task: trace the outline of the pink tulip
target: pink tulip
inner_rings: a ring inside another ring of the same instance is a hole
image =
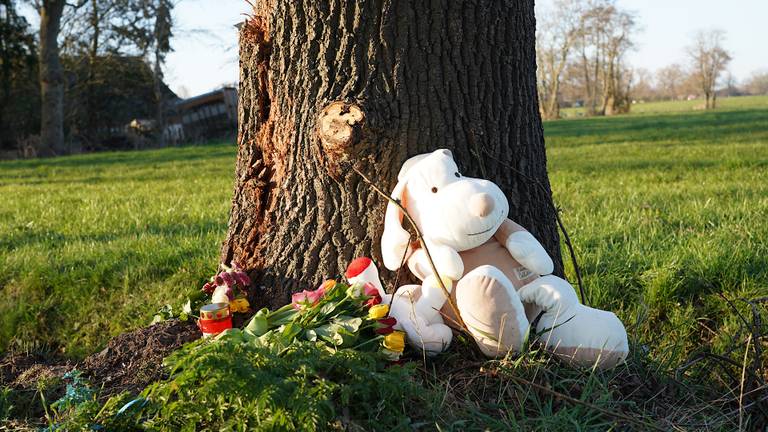
[[[294,309],[300,309],[301,305],[305,305],[312,306],[318,303],[325,294],[325,290],[322,286],[317,289],[312,291],[308,290],[304,290],[301,292],[294,293],[292,296],[292,302]]]

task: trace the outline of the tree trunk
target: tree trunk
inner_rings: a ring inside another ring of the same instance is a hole
[[[510,217],[533,231],[555,259],[561,273],[558,235],[552,206],[536,86],[534,1],[425,2],[380,0],[282,1],[257,1],[255,13],[241,28],[238,155],[234,195],[227,236],[222,249],[222,262],[239,262],[265,287],[257,295],[257,303],[274,306],[285,303],[291,291],[307,288],[343,271],[349,261],[364,254],[378,259],[385,202],[348,167],[352,163],[388,193],[394,185],[401,165],[408,157],[440,148],[451,149],[464,174],[494,180],[510,200]],[[392,273],[381,271],[385,281],[395,279]]]
[[[41,143],[45,151],[51,151],[55,154],[67,154],[67,149],[64,137],[63,99],[64,95],[64,81],[62,68],[60,63],[58,37],[60,29],[60,23],[65,3],[63,0],[45,0],[42,5],[40,11],[40,67],[41,105]]]

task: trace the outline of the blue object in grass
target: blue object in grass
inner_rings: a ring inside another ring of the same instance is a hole
[[[148,400],[144,398],[140,397],[130,401],[120,408],[116,414],[116,416],[120,416],[121,415],[138,403],[141,402],[141,404],[138,408],[143,408],[146,404]]]

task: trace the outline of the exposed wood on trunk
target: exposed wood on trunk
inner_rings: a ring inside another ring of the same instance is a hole
[[[559,240],[551,207],[542,131],[536,93],[533,1],[411,2],[373,0],[287,1],[258,2],[253,15],[241,30],[239,130],[235,189],[228,233],[222,249],[223,262],[236,261],[251,271],[265,288],[259,295],[259,303],[273,306],[286,302],[291,291],[320,283],[323,278],[338,275],[355,256],[367,255],[379,258],[379,240],[383,227],[383,213],[386,203],[355,174],[336,163],[347,158],[387,191],[392,189],[402,162],[410,156],[440,148],[451,149],[464,173],[476,177],[486,176],[497,183],[510,199],[510,216],[530,229],[560,263]],[[542,182],[543,190],[530,182],[526,176]],[[382,269],[385,281],[395,277]]]

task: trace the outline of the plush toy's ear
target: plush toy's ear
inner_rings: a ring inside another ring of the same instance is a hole
[[[402,166],[399,172],[398,177],[398,182],[404,182],[407,174],[418,162],[420,162],[431,154],[421,154],[412,157],[405,161]]]
[[[400,267],[404,254],[410,254],[410,234],[402,226],[404,216],[402,212],[397,206],[390,202],[387,206],[384,221],[384,231],[381,240],[381,249],[384,266],[391,270],[396,270]],[[392,198],[399,201],[404,206],[405,204],[404,198],[406,191],[406,187],[407,181],[404,179],[398,182],[391,195]]]

